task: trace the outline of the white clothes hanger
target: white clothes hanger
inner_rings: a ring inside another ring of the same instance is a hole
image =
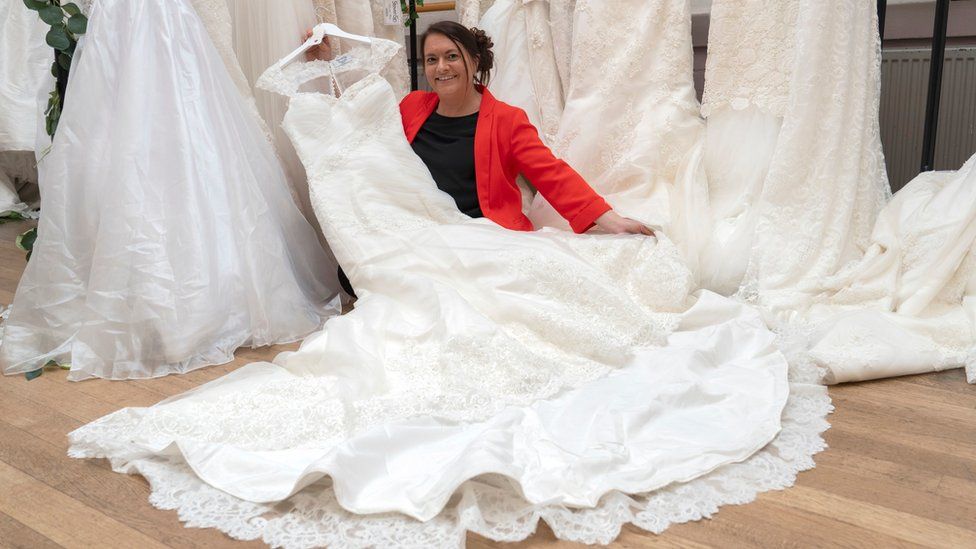
[[[276,64],[278,68],[282,68],[290,63],[300,56],[309,49],[320,44],[326,35],[367,43],[372,43],[372,39],[367,37],[350,33],[344,31],[334,24],[330,23],[321,23],[313,27],[311,36],[298,48],[283,58]]]

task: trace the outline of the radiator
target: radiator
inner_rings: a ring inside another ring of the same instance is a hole
[[[890,183],[894,192],[918,174],[921,162],[930,59],[930,51],[926,49],[890,49],[883,52],[882,67],[880,119],[881,132]],[[976,47],[951,47],[946,50],[935,157],[935,170],[957,169],[976,152]]]

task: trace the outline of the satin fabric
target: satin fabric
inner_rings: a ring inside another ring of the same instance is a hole
[[[31,371],[53,359],[71,365],[70,380],[100,377],[115,379],[154,377],[229,361],[238,346],[294,341],[319,327],[323,317],[338,310],[328,283],[328,264],[312,230],[290,198],[282,169],[256,118],[232,80],[205,27],[189,2],[101,0],[94,5],[87,33],[77,53],[57,136],[39,168],[44,207],[33,255],[18,287],[0,350],[0,360],[7,375]]]
[[[375,74],[351,86],[338,100],[318,94],[294,94],[284,124],[310,174],[313,204],[337,257],[360,295],[354,311],[330,320],[296,352],[283,354],[273,364],[255,363],[200,388],[147,409],[124,409],[71,433],[73,456],[108,456],[119,470],[137,471],[141,463],[163,456],[187,462],[199,478],[240,499],[278,502],[328,474],[341,505],[356,513],[395,511],[426,520],[439,512],[462,481],[490,471],[519,484],[530,501],[590,506],[611,490],[645,490],[693,479],[722,465],[745,459],[775,437],[789,390],[785,361],[755,311],[713,294],[690,295],[691,278],[671,243],[637,235],[575,235],[557,231],[517,232],[459,214],[450,197],[439,191],[403,136],[392,89]],[[327,63],[315,62],[267,75],[270,83],[332,74]]]

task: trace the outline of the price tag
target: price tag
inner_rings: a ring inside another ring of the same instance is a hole
[[[401,7],[400,0],[386,0],[384,9],[385,15],[385,21],[386,25],[392,25],[403,26],[403,15]]]

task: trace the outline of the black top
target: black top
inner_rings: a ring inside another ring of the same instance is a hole
[[[478,117],[478,113],[460,117],[447,117],[434,112],[424,123],[416,135],[412,143],[413,150],[419,156],[429,169],[439,189],[449,194],[455,201],[460,211],[473,218],[483,217],[477,194],[474,155],[474,140]]]

